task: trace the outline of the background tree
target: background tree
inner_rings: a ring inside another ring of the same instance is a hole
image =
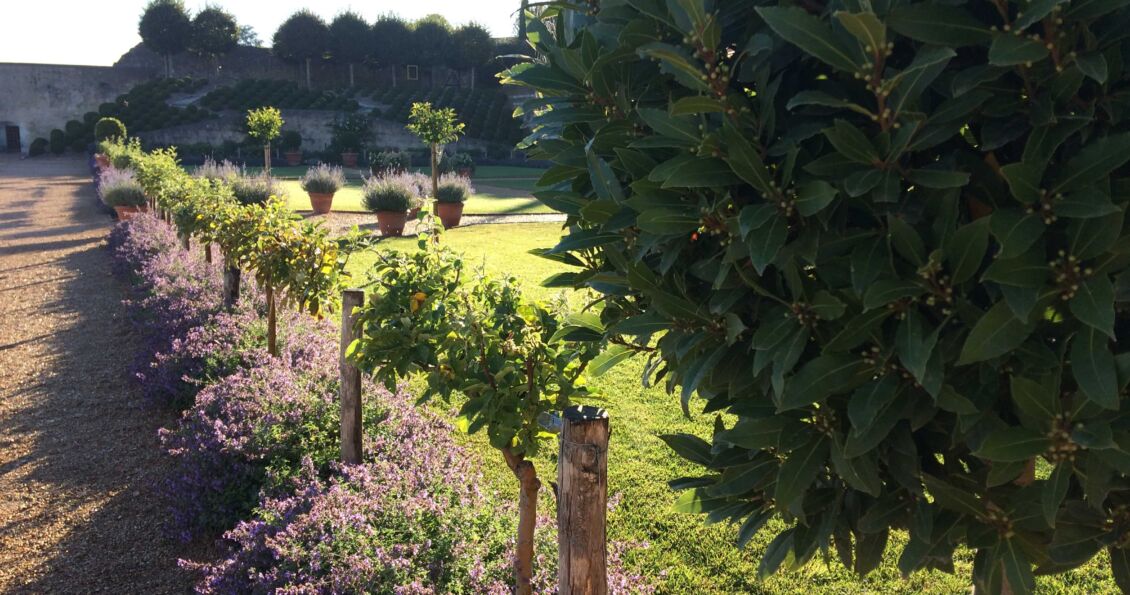
[[[329,30],[323,19],[308,10],[304,9],[294,14],[281,24],[273,38],[273,52],[283,60],[294,63],[305,63],[307,88],[311,88],[311,61],[316,58],[321,59],[327,50],[329,43]]]
[[[248,133],[251,137],[258,139],[264,144],[265,174],[270,175],[271,161],[270,157],[271,142],[280,135],[281,128],[284,123],[279,110],[273,107],[264,107],[257,109],[249,110],[246,121]]]
[[[959,546],[972,549],[972,578],[978,593],[1031,593],[1038,574],[1067,572],[1106,552],[1115,584],[1130,593],[1130,423],[1123,406],[1130,406],[1130,226],[1130,139],[1125,112],[1099,109],[1125,86],[1126,9],[1118,3],[1037,6],[1027,1],[875,3],[718,2],[679,0],[638,9],[579,13],[553,2],[542,21],[528,22],[538,53],[561,58],[511,68],[511,79],[538,92],[524,107],[532,114],[550,97],[555,109],[533,114],[534,156],[555,162],[553,190],[536,192],[541,200],[568,215],[567,235],[548,255],[580,265],[570,282],[602,294],[599,323],[564,331],[602,334],[608,358],[638,352],[651,358],[648,374],[679,395],[685,414],[699,406],[718,418],[708,435],[667,435],[664,441],[701,471],[671,484],[686,491],[676,507],[740,525],[738,543],[747,543],[763,526],[775,535],[761,559],[761,574],[802,565],[828,551],[862,575],[876,568],[894,531],[906,531],[897,565],[903,574],[934,569],[953,572]]]
[[[446,20],[440,15],[430,15],[414,23],[412,31],[412,58],[421,65],[429,69],[431,85],[436,85],[435,74],[436,68],[449,63],[453,46],[452,41],[452,32]]]
[[[262,42],[256,30],[250,25],[239,25],[239,45],[250,47],[262,47]]]
[[[182,52],[187,48],[191,34],[191,24],[189,16],[181,0],[151,0],[140,18],[138,31],[145,47],[161,55],[164,61],[166,79],[172,75],[172,56]]]
[[[429,146],[433,197],[438,193],[438,154],[441,146],[448,143],[455,142],[463,131],[465,125],[457,121],[457,115],[453,108],[434,109],[429,101],[412,105],[409,117],[410,121],[406,128]]]
[[[237,47],[239,40],[240,30],[233,16],[220,8],[209,6],[195,15],[192,21],[190,39],[188,49],[195,54],[213,60],[220,56],[228,53]]]
[[[372,27],[370,35],[370,48],[369,57],[376,68],[392,67],[392,84],[395,88],[397,82],[397,70],[400,65],[404,64],[409,55],[412,39],[412,32],[407,23],[397,16],[391,15],[386,15],[378,18]]]
[[[474,23],[468,23],[454,32],[452,36],[453,49],[451,53],[451,64],[458,69],[470,69],[471,88],[474,88],[476,76],[476,69],[484,65],[495,56],[495,45],[489,32],[481,25]]]
[[[347,11],[336,16],[329,26],[329,49],[330,59],[336,63],[348,65],[350,87],[354,86],[354,65],[365,60],[369,52],[369,45],[370,28],[367,22],[355,12]]]

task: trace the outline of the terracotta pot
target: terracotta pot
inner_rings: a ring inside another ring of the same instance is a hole
[[[395,211],[376,211],[379,228],[382,236],[401,236],[407,221],[408,213]]]
[[[117,215],[119,221],[128,221],[140,213],[148,212],[148,206],[142,206],[136,207],[134,206],[115,206],[114,209]]]
[[[94,157],[96,165],[99,169],[105,169],[110,167],[110,160],[108,156],[100,153],[96,153]]]
[[[407,215],[409,219],[414,220],[416,219],[420,211],[420,207],[414,207],[409,210]]]
[[[315,214],[326,214],[331,212],[334,194],[330,193],[316,193],[310,192],[309,195],[312,209]]]
[[[302,151],[289,151],[284,153],[284,155],[287,165],[292,167],[301,165],[302,161]]]
[[[445,228],[453,228],[458,226],[460,222],[464,206],[463,202],[453,203],[436,202],[435,207],[436,213]]]
[[[350,168],[357,167],[359,154],[354,152],[342,152],[341,155],[343,166]]]
[[[471,178],[473,171],[473,169],[469,167],[460,167],[457,171],[458,175],[462,177]]]

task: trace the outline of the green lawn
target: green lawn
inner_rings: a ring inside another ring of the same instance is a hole
[[[516,166],[485,166],[477,166],[472,178],[476,180],[481,178],[488,179],[528,179],[535,180],[543,174],[545,170],[541,168]],[[272,176],[283,179],[300,179],[305,173],[309,166],[297,166],[293,167],[274,165],[272,169]],[[348,178],[362,178],[370,175],[369,168],[342,168]],[[262,172],[262,167],[247,167],[244,171],[253,175]],[[429,173],[429,168],[425,166],[411,168],[415,171],[423,173]],[[191,173],[195,171],[196,166],[185,168]]]
[[[896,565],[906,534],[896,533],[886,551],[883,566],[862,580],[836,562],[826,563],[819,557],[802,570],[780,574],[762,581],[757,578],[757,564],[764,549],[783,524],[773,521],[742,551],[734,546],[736,527],[704,525],[701,517],[676,513],[671,508],[676,495],[665,485],[668,480],[701,471],[677,458],[657,437],[661,433],[692,432],[708,438],[713,416],[700,414],[684,418],[676,398],[659,389],[645,389],[640,385],[643,361],[629,361],[591,382],[606,398],[601,404],[609,409],[613,429],[609,453],[609,495],[621,495],[621,503],[609,516],[609,540],[650,543],[650,547],[626,555],[628,567],[658,580],[664,593],[742,593],[802,594],[908,593],[955,594],[969,592],[972,553],[959,553],[956,575],[922,571],[903,581]],[[517,224],[456,228],[445,235],[446,241],[492,275],[513,275],[519,278],[532,298],[546,300],[557,292],[539,286],[541,280],[567,267],[527,254],[530,248],[551,246],[562,232],[558,224]],[[1116,593],[1105,554],[1099,559],[1070,574],[1038,579],[1039,593]],[[516,497],[516,482],[482,434],[460,438],[482,456],[489,487]],[[553,513],[554,505],[548,482],[555,479],[554,461],[547,454],[535,460],[544,485],[539,509]],[[361,254],[350,262],[350,271],[360,276],[373,262],[373,254]],[[383,241],[377,249],[416,249],[414,239]],[[581,306],[584,297],[573,294],[571,304]]]
[[[465,204],[464,214],[514,214],[553,213],[553,211],[532,197],[528,191],[482,184],[477,180],[473,182],[476,192]],[[334,196],[333,210],[340,212],[365,212],[360,182],[352,180]],[[297,211],[311,211],[308,194],[302,190],[299,180],[287,180],[280,183],[286,190],[288,203],[291,209]]]

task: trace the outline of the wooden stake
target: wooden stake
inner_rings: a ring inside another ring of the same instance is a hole
[[[569,408],[564,411],[558,468],[559,594],[605,595],[607,591],[606,556],[607,468],[607,449],[609,438],[609,420],[605,409],[587,406]]]
[[[361,307],[364,301],[364,291],[359,289],[348,289],[343,291],[340,354],[341,441],[341,461],[346,464],[360,464],[362,460],[362,417],[361,394],[361,371],[346,359],[346,351],[355,338],[355,328],[359,315],[355,310]]]
[[[188,234],[180,234],[180,241],[182,249],[186,251],[190,250],[190,238]]]
[[[212,264],[212,245],[209,241],[204,244],[204,259],[207,264]]]
[[[277,343],[277,320],[274,291],[271,285],[267,284],[265,290],[267,305],[268,329],[267,328],[268,351],[270,355],[276,357],[279,355]]]

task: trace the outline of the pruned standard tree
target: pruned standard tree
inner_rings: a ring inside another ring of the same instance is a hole
[[[351,11],[346,11],[336,16],[329,26],[329,42],[328,46],[330,58],[335,63],[348,65],[349,77],[349,83],[351,87],[355,85],[355,65],[366,60],[369,52],[370,26],[360,15]]]
[[[437,67],[446,65],[452,57],[452,32],[446,19],[439,15],[429,15],[414,23],[411,36],[412,59],[429,70],[430,83],[434,86],[436,82],[435,77]]]
[[[482,26],[476,23],[468,23],[455,31],[452,36],[453,50],[451,56],[452,66],[470,71],[471,89],[475,87],[476,69],[484,65],[495,56],[495,44],[488,31]]]
[[[213,60],[232,51],[237,47],[240,37],[240,28],[231,14],[217,7],[209,6],[195,15],[191,24],[191,34],[188,49],[198,55]]]
[[[721,413],[710,436],[669,435],[665,442],[704,472],[671,483],[686,491],[677,507],[738,524],[737,543],[745,544],[774,517],[782,520],[761,559],[762,575],[833,550],[844,564],[864,574],[878,567],[893,529],[908,531],[897,565],[905,575],[925,568],[953,572],[957,547],[973,549],[972,579],[978,593],[1032,593],[1038,574],[1070,571],[1106,550],[1115,583],[1130,593],[1130,418],[1123,409],[1130,377],[1130,246],[1126,215],[1130,199],[1130,133],[1125,119],[1129,10],[1123,2],[817,2],[722,0],[626,1],[579,13],[576,3],[549,3],[542,20],[529,21],[529,37],[543,59],[513,67],[509,79],[539,92],[525,110],[533,115],[532,155],[553,162],[538,198],[568,215],[567,235],[548,255],[581,268],[554,281],[602,293],[600,322],[575,331],[601,334],[607,362],[639,351],[650,359],[649,376],[680,396],[683,407]]]
[[[323,58],[329,47],[329,30],[323,19],[308,10],[304,9],[294,14],[281,24],[273,38],[273,52],[283,60],[294,63],[304,63],[307,88],[311,87],[311,60]]]
[[[397,70],[399,66],[405,64],[408,58],[412,41],[412,32],[407,23],[395,15],[385,15],[378,18],[373,24],[370,35],[370,45],[369,58],[372,64],[378,68],[391,67],[393,88],[397,85]]]
[[[138,31],[145,47],[163,56],[166,78],[170,77],[172,72],[172,56],[182,52],[188,47],[191,34],[191,22],[182,0],[151,0],[140,18]]]

